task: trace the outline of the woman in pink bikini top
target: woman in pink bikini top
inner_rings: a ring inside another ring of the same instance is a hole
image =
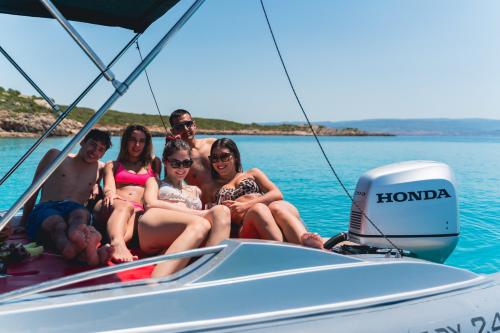
[[[130,125],[125,130],[121,139],[120,151],[117,160],[108,162],[104,170],[104,198],[101,203],[96,205],[96,210],[100,211],[100,215],[105,221],[106,229],[109,237],[110,243],[114,248],[113,261],[118,263],[138,259],[132,255],[126,245],[132,238],[137,215],[144,212],[143,200],[145,183],[149,178],[154,177],[158,178],[161,167],[161,162],[152,156],[152,139],[149,130],[141,125]]]

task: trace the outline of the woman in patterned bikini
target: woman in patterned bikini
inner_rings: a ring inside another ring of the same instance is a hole
[[[209,158],[212,166],[212,175],[214,179],[220,186],[215,195],[215,203],[226,205],[231,211],[232,223],[238,228],[238,236],[244,238],[259,238],[271,240],[284,241],[316,248],[323,248],[322,241],[319,235],[308,232],[300,218],[298,210],[291,204],[283,200],[283,195],[279,189],[260,169],[254,168],[243,172],[239,150],[232,139],[224,138],[214,141]]]
[[[144,212],[143,199],[145,184],[148,178],[154,178],[159,176],[161,165],[160,160],[152,155],[153,148],[151,135],[148,129],[141,125],[130,125],[125,130],[121,139],[120,151],[117,160],[108,162],[104,170],[104,199],[96,204],[95,210],[98,220],[106,221],[106,228],[114,253],[111,260],[117,263],[135,260],[137,256],[132,255],[126,244],[132,240],[136,223],[136,218]]]
[[[165,169],[165,178],[160,181],[152,178],[147,181],[144,196],[146,207],[146,213],[140,218],[138,228],[139,242],[141,250],[147,254],[174,253],[198,247],[206,240],[206,246],[218,245],[222,240],[229,238],[230,226],[230,212],[227,207],[219,205],[203,211],[199,187],[187,185],[184,181],[192,165],[191,150],[187,143],[176,137],[169,137],[164,149],[163,158]],[[153,277],[163,276],[173,273],[186,265],[190,259],[183,260],[173,260],[157,265],[153,273]]]

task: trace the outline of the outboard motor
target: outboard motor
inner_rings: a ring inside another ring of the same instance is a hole
[[[388,165],[370,170],[361,176],[357,184],[350,216],[349,239],[358,244],[381,248],[391,248],[392,246],[368,220],[366,216],[376,225],[378,229],[400,249],[409,251],[416,257],[440,263],[444,262],[455,248],[459,238],[458,202],[455,187],[455,180],[451,169],[447,164],[430,161],[409,161]]]

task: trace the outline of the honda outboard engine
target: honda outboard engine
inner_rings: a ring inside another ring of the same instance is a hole
[[[349,239],[359,244],[382,248],[389,248],[393,247],[368,220],[368,217],[385,236],[400,249],[409,251],[416,257],[437,262],[444,262],[454,249],[458,241],[459,232],[458,207],[454,176],[450,167],[442,163],[430,161],[409,161],[384,166],[379,168],[373,169],[361,176],[357,184],[350,216]]]

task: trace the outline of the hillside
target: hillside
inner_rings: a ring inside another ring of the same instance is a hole
[[[52,113],[49,104],[39,97],[22,95],[18,90],[0,88],[0,136],[35,136],[41,133],[51,125],[57,116]],[[199,134],[237,134],[260,135],[311,135],[309,128],[303,125],[283,124],[269,125],[255,124],[244,124],[226,120],[201,118],[195,117]],[[116,135],[120,134],[124,127],[130,124],[140,123],[148,127],[154,135],[161,136],[166,134],[159,115],[140,114],[109,110],[98,123],[98,127],[104,127]],[[70,114],[58,127],[54,135],[62,136],[75,134],[92,115],[96,111],[90,108],[77,107]],[[353,128],[337,130],[320,125],[315,125],[314,129],[320,135],[353,136],[363,136],[372,134]],[[168,116],[164,115],[162,120],[168,125]],[[66,110],[67,106],[60,106],[62,111]]]

